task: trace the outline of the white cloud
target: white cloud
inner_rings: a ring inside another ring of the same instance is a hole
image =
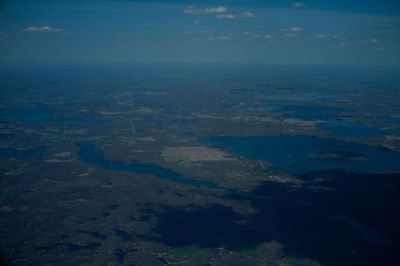
[[[302,2],[292,2],[290,5],[291,7],[296,8],[302,8],[306,7],[306,4]]]
[[[270,39],[268,40],[273,39],[274,39],[274,36],[269,34],[267,34],[263,36],[265,39]]]
[[[253,18],[257,17],[256,14],[252,13],[253,12],[245,11],[247,12],[243,12],[240,14],[239,15],[240,18]]]
[[[226,36],[223,36],[219,37],[208,37],[208,40],[213,41],[227,41],[232,40],[232,37]]]
[[[218,6],[220,7],[210,8],[203,9],[203,10],[205,14],[220,14],[225,13],[227,12],[227,8],[222,6]]]
[[[232,40],[232,37],[229,37],[223,36],[218,39],[220,40]]]
[[[195,20],[194,19],[193,24],[199,24],[202,23],[198,20]]]
[[[216,19],[224,20],[239,19],[245,19],[258,17],[253,13],[248,11],[237,14],[232,13],[227,11],[229,9],[223,6],[207,8],[196,8],[191,6],[184,9],[184,13],[190,15],[206,15],[215,16]],[[194,23],[197,24],[199,23]]]
[[[239,14],[235,15],[235,14],[228,13],[224,14],[220,14],[215,17],[218,19],[246,19],[258,17],[253,13],[251,12],[246,11],[248,12],[243,12]]]
[[[219,19],[235,19],[236,17],[235,15],[231,14],[219,14],[221,15],[217,15],[216,18]]]
[[[275,43],[277,43],[279,38],[276,37],[276,36],[269,34],[267,34],[261,37],[266,41],[266,42],[270,44]]]
[[[303,31],[305,30],[301,27],[292,27],[287,30],[294,33],[298,33]]]
[[[223,6],[218,6],[220,7],[202,8],[187,7],[184,11],[185,14],[198,15],[209,15],[222,14],[227,12],[227,8]]]
[[[363,41],[363,43],[376,44],[380,43],[380,39],[376,38],[371,38],[371,39]]]
[[[49,26],[43,26],[39,27],[31,26],[33,27],[29,27],[24,30],[26,32],[34,33],[39,32],[60,32],[63,30],[59,28],[53,28]]]

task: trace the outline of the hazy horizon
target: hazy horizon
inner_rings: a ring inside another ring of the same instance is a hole
[[[127,1],[85,0],[76,4],[66,1],[1,1],[0,6],[0,57],[2,62],[8,64],[120,64],[143,63],[234,63],[278,65],[382,65],[400,66],[400,3],[394,0],[380,1],[348,1],[344,3],[333,1],[241,1]]]

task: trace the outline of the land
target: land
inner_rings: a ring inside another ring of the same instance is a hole
[[[165,147],[163,151],[162,150],[162,155],[165,161],[180,162],[191,162],[212,161],[228,161],[233,159],[228,158],[228,154],[217,149],[210,148],[205,146],[188,146],[184,147]]]
[[[369,146],[396,154],[400,151],[400,123],[394,122],[400,115],[398,82],[380,84],[386,93],[382,95],[375,88],[376,80],[383,81],[385,76],[373,76],[366,68],[358,75],[350,70],[300,68],[292,71],[269,67],[250,66],[246,67],[174,66],[133,66],[122,69],[96,68],[18,70],[2,69],[0,73],[0,165],[1,173],[0,214],[0,256],[6,265],[286,265],[397,265],[399,258],[395,251],[399,244],[399,173],[391,170],[368,173],[353,173],[343,170],[332,170],[295,174],[274,171],[274,163],[240,154],[229,148],[206,143],[208,137],[306,136],[324,139],[335,139]],[[81,159],[83,143],[92,143],[105,162],[119,162],[126,165],[155,166],[192,180],[213,183],[216,187],[194,186],[159,177],[155,174],[114,169]],[[315,158],[330,161],[344,160],[349,163],[369,163],[368,156],[356,151],[316,151]],[[382,246],[369,242],[367,237],[337,218],[338,212],[390,239],[390,244]],[[337,122],[351,127],[354,134],[342,135],[324,130],[324,125]],[[281,110],[275,106],[297,106]],[[363,134],[372,128],[374,134]]]

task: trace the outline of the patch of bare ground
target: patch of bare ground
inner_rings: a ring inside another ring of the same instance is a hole
[[[189,162],[210,161],[230,161],[235,160],[226,153],[220,150],[214,148],[210,148],[206,146],[186,146],[184,147],[165,147],[162,152],[162,156],[166,161],[175,162],[179,161],[180,162]]]

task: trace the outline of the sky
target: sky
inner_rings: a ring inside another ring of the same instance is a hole
[[[274,0],[228,0],[222,1],[198,0],[194,1],[172,0],[69,0],[0,0],[0,64],[15,64],[36,63],[63,64],[78,63],[87,64],[130,63],[237,63],[282,64],[361,65],[400,65],[400,0],[314,0],[296,1]]]

